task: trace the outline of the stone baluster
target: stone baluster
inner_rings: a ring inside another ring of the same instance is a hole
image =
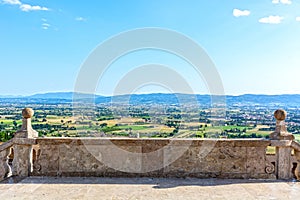
[[[291,144],[294,139],[294,136],[290,133],[288,133],[284,120],[285,120],[287,114],[285,110],[279,109],[274,112],[274,116],[276,120],[276,128],[274,132],[270,134],[271,144],[271,145],[276,147],[276,164],[277,178],[280,179],[290,179],[293,177],[292,172],[291,153],[292,147],[291,149]]]
[[[0,152],[0,181],[7,177],[11,174],[11,169],[8,163],[9,158],[7,157],[9,156],[11,152],[11,148],[9,147],[10,148],[6,148],[1,151]]]
[[[38,137],[38,133],[34,130],[33,129],[31,125],[31,119],[34,113],[34,111],[30,108],[25,108],[22,112],[23,118],[22,123],[23,121],[22,128],[18,131],[16,132],[14,142],[14,149],[13,170],[13,175],[16,175],[22,177],[27,177],[33,169],[32,154],[33,153],[32,144],[34,144],[34,141],[30,138],[33,138]]]
[[[296,159],[297,165],[295,169],[295,177],[298,179],[296,180],[300,180],[300,144],[298,142],[294,141],[293,141],[291,146],[294,150],[294,155]]]
[[[297,162],[297,165],[295,171],[295,175],[298,181],[299,179],[300,181],[300,151],[298,151],[294,150],[294,154],[296,158]]]

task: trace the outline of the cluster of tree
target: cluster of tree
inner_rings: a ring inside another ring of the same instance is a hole
[[[146,122],[150,122],[151,120],[149,113],[148,114],[147,110],[139,108],[131,108],[133,107],[129,108],[129,116],[132,117],[137,118],[141,118]]]
[[[6,119],[9,120],[21,120],[22,118],[22,116],[17,115],[15,116],[7,116]]]
[[[157,133],[152,135],[151,137],[154,138],[167,138],[175,136],[174,135],[174,133],[173,132],[167,133],[168,132],[165,132],[161,133]]]
[[[235,133],[224,132],[220,133],[213,133],[199,132],[194,135],[193,136],[193,137],[200,138],[269,138],[269,136],[268,134],[250,133],[241,132]]]
[[[174,127],[172,128],[176,128],[180,126],[180,122],[182,122],[178,120],[168,119],[165,124],[167,126],[171,128]]]
[[[270,127],[268,128],[260,128],[257,130],[262,131],[274,131],[275,129],[275,127]]]
[[[98,116],[98,121],[112,120],[116,118],[113,116]]]
[[[103,131],[105,133],[110,132],[123,130],[119,127],[117,126],[113,126],[109,127],[107,126],[101,129],[101,131]]]
[[[14,131],[9,131],[5,130],[7,131],[0,131],[0,142],[5,142],[13,138],[14,135]]]
[[[269,138],[269,135],[267,134],[251,133],[228,133],[227,136],[227,138]]]
[[[172,113],[174,114],[169,114],[169,115],[166,120],[165,125],[171,128],[171,127],[175,127],[173,128],[178,129],[180,125],[181,121],[182,123],[182,118],[181,114],[180,114]]]
[[[295,134],[300,134],[300,127],[298,126],[288,126],[287,128],[288,132]]]
[[[246,133],[247,129],[248,128],[232,128],[230,129],[225,129],[224,132],[223,130],[224,134],[231,133]]]

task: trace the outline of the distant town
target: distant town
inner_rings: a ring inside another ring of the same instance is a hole
[[[275,120],[273,116],[274,111],[279,108],[285,109],[288,114],[286,121],[287,127],[289,132],[294,134],[297,140],[300,141],[300,104],[299,100],[300,95],[254,95],[226,96],[226,105],[222,108],[223,112],[222,116],[216,114],[209,95],[196,95],[196,104],[188,101],[195,95],[181,94],[155,94],[125,95],[114,97],[95,96],[93,106],[88,103],[83,103],[78,106],[74,104],[73,93],[49,93],[24,97],[0,97],[0,141],[3,142],[11,139],[16,131],[21,128],[22,120],[21,110],[25,107],[29,107],[33,108],[35,112],[32,122],[33,128],[39,132],[39,136],[44,137],[121,137],[144,138],[264,138],[268,138],[269,134],[275,130]]]

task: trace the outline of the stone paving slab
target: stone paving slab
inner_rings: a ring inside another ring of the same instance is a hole
[[[181,179],[170,178],[166,179],[158,178],[105,178],[91,177],[87,178],[81,177],[64,177],[60,178],[52,177],[29,177],[22,180],[13,179],[9,179],[0,183],[0,200],[11,199],[108,199],[112,200],[135,199],[220,199],[275,199],[300,199],[300,182],[288,181],[290,182],[263,180],[249,180],[227,179],[195,179],[191,178]]]

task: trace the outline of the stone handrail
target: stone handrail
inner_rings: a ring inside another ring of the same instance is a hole
[[[286,115],[285,111],[280,110],[275,112],[276,128],[274,132],[270,134],[270,139],[167,139],[97,138],[38,138],[37,132],[31,128],[31,118],[34,112],[30,109],[23,109],[23,125],[12,140],[0,145],[0,180],[10,175],[24,177],[32,175],[39,176],[112,176],[138,177],[142,176],[151,177],[190,177],[207,178],[211,177],[226,178],[247,178],[270,179],[291,179],[295,177],[300,181],[300,144],[294,141],[294,136],[286,131],[284,120]],[[276,155],[266,155],[267,146],[272,146],[276,148]],[[8,157],[12,152],[12,148],[14,156],[11,168],[8,163]]]
[[[11,147],[13,144],[13,139],[10,140],[0,145],[0,152],[6,150],[6,149]]]
[[[300,144],[298,142],[292,141],[291,143],[291,147],[296,151],[300,151]]]

